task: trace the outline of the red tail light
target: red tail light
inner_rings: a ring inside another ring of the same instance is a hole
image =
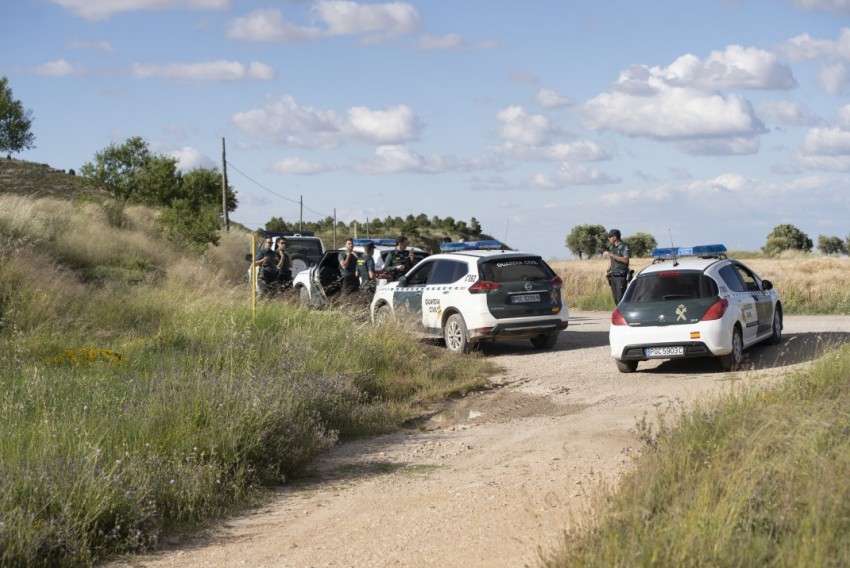
[[[469,287],[468,291],[473,294],[482,293],[488,293],[500,289],[501,285],[497,283],[489,281],[484,280],[480,280]]]
[[[714,303],[705,313],[702,317],[700,321],[708,321],[720,319],[722,318],[729,305],[728,299],[723,298]]]
[[[563,285],[563,281],[560,277],[556,275],[551,281],[552,286],[561,286]]]
[[[625,319],[622,314],[617,307],[612,314],[611,319],[611,323],[614,325],[628,325]]]

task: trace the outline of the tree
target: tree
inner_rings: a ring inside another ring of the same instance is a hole
[[[23,150],[34,148],[34,135],[31,131],[32,121],[32,111],[23,107],[22,103],[14,98],[6,76],[1,76],[0,81],[0,151],[7,152],[10,158],[12,153],[17,153]]]
[[[810,252],[814,244],[807,234],[790,224],[782,224],[775,227],[767,237],[766,244],[762,249],[764,253],[772,256],[787,250],[794,250]]]
[[[265,225],[265,230],[278,232],[279,231],[288,231],[289,229],[287,223],[280,217],[272,217]]]
[[[639,232],[623,240],[630,245],[630,250],[632,257],[648,257],[657,246],[657,241],[652,235],[643,232]]]
[[[147,144],[141,137],[133,137],[127,139],[123,145],[111,144],[104,150],[95,154],[95,162],[87,162],[80,169],[80,176],[93,180],[104,186],[117,198],[126,202],[137,198],[145,166],[149,164],[152,156]]]
[[[190,200],[198,209],[205,205],[215,205],[221,208],[222,176],[218,169],[198,167],[179,176],[180,181],[178,194],[180,198]],[[226,189],[226,200],[228,212],[232,212],[236,210],[238,203],[237,196],[230,185]]]
[[[186,246],[197,252],[202,252],[208,244],[218,245],[220,240],[220,224],[221,209],[220,205],[206,204],[199,209],[190,200],[176,199],[170,206],[163,209],[159,218],[159,222],[166,236],[171,240],[181,245]]]
[[[479,222],[475,217],[471,217],[469,230],[470,230],[471,237],[478,237],[482,232],[482,228]]]
[[[581,260],[585,254],[589,258],[594,255],[601,254],[607,247],[607,232],[602,225],[593,225],[587,224],[574,227],[567,236],[565,242],[565,246],[576,256]]]
[[[832,255],[847,254],[848,250],[847,246],[843,240],[836,236],[829,236],[819,235],[817,247],[823,254]]]

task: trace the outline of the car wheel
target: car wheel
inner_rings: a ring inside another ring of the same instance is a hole
[[[782,316],[781,311],[777,308],[774,313],[773,323],[772,328],[772,334],[770,338],[770,344],[775,345],[779,344],[781,342],[782,334]]]
[[[375,324],[382,324],[389,320],[391,320],[393,316],[393,312],[391,307],[387,304],[383,304],[378,307],[375,313]]]
[[[470,349],[470,345],[468,339],[468,334],[464,319],[460,314],[453,314],[448,319],[444,328],[444,338],[447,349],[453,352],[462,353],[467,353]]]
[[[539,349],[550,349],[554,347],[556,343],[558,338],[558,334],[543,334],[531,338],[530,340],[534,348]]]
[[[636,371],[638,365],[638,361],[634,360],[616,360],[616,364],[618,369],[621,373],[632,373]]]
[[[735,326],[733,330],[731,346],[731,352],[727,355],[721,356],[720,359],[721,366],[724,371],[732,371],[736,370],[740,367],[743,357],[743,344],[741,332],[739,327]]]
[[[291,264],[290,266],[293,277],[303,270],[305,270],[311,266],[309,259],[302,255],[298,254],[291,255]]]

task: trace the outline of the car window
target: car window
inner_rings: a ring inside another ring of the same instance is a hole
[[[710,298],[718,294],[717,286],[713,279],[698,271],[663,271],[640,275],[627,291],[624,301],[629,302],[653,302],[657,301]]]
[[[299,254],[307,256],[321,256],[323,253],[321,246],[320,241],[316,239],[306,239],[302,240],[292,237],[287,237],[288,251],[291,254]]]
[[[725,283],[731,292],[742,292],[746,291],[746,287],[734,265],[728,264],[720,269],[719,273]]]
[[[746,291],[759,291],[761,288],[759,281],[755,274],[746,267],[740,264],[735,264],[734,266],[744,285]]]
[[[421,286],[430,283],[429,277],[435,263],[433,262],[418,264],[407,276],[407,286]]]
[[[453,260],[446,260],[442,259],[434,262],[434,267],[431,276],[428,280],[428,284],[447,284],[456,282],[468,274],[468,265],[464,262]]]
[[[521,258],[497,259],[487,260],[482,263],[481,272],[485,280],[498,283],[533,281],[542,280],[551,280],[555,275],[549,266],[539,257],[525,257]]]

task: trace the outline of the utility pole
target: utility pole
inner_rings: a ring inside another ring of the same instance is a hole
[[[299,224],[299,232],[303,231],[303,195],[301,195],[300,198],[300,205]]]
[[[229,232],[229,218],[227,202],[227,174],[226,161],[225,138],[222,136],[222,204],[223,216],[225,232]]]

